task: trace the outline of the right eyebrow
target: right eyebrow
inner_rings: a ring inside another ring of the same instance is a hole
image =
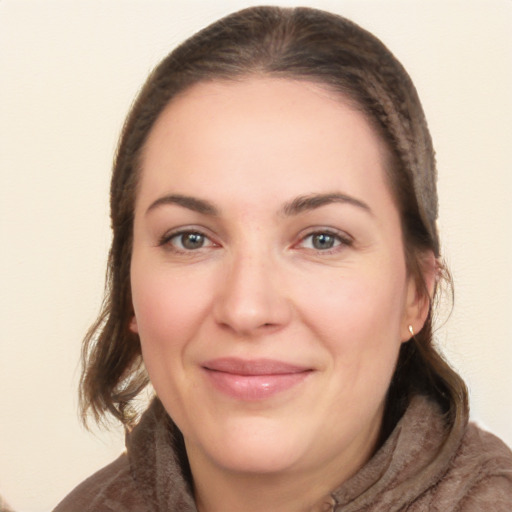
[[[189,196],[178,194],[170,194],[161,197],[156,200],[150,205],[146,211],[146,215],[155,209],[164,205],[177,205],[205,215],[216,216],[220,215],[218,209],[211,203],[205,200]]]
[[[329,204],[336,203],[349,204],[355,206],[364,211],[372,215],[372,209],[364,202],[352,196],[343,193],[333,192],[334,193],[318,194],[312,194],[298,197],[291,201],[285,204],[282,211],[287,216],[296,215],[306,211],[316,209]]]

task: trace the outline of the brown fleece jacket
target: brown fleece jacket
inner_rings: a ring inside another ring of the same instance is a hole
[[[512,512],[512,453],[499,439],[471,424],[466,423],[447,432],[438,405],[423,396],[417,396],[411,402],[406,412],[386,442],[368,463],[332,493],[333,512],[393,512],[397,511],[420,512],[449,512]],[[127,435],[127,453],[82,483],[58,505],[54,512],[197,512],[190,488],[187,465],[181,446],[180,436],[159,401],[155,400],[132,433]]]

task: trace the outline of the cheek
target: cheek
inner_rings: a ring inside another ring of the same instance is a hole
[[[383,368],[383,372],[388,372],[390,366],[394,366],[401,341],[400,337],[405,295],[405,276],[392,270],[387,274],[369,272],[356,275],[346,275],[330,280],[324,289],[317,280],[316,285],[308,287],[308,293],[303,295],[303,319],[323,342],[327,350],[331,353],[334,364],[343,371],[358,372],[364,367]]]
[[[132,264],[132,298],[140,340],[143,360],[152,385],[168,411],[172,411],[173,418],[180,424],[186,424],[188,397],[190,393],[190,384],[187,379],[188,365],[188,353],[209,309],[209,295],[206,290],[210,284],[208,280],[195,276],[193,272],[180,272],[153,265],[138,265],[136,260]]]
[[[302,321],[313,335],[313,343],[321,343],[325,356],[322,360],[326,363],[325,379],[322,384],[322,394],[313,398],[314,402],[323,411],[318,417],[333,419],[331,423],[325,426],[327,438],[338,439],[342,432],[345,439],[359,434],[362,425],[371,425],[379,421],[387,391],[392,378],[401,344],[400,339],[401,309],[404,302],[405,278],[399,268],[394,272],[391,266],[386,278],[382,278],[382,274],[371,269],[361,272],[333,273],[329,280],[317,279],[302,296]]]
[[[178,273],[160,268],[141,265],[134,261],[131,274],[132,284],[132,300],[145,362],[149,372],[152,366],[177,361],[176,356],[186,348],[188,341],[192,339],[209,307],[207,289],[210,281],[200,276],[194,276],[194,272],[184,272]],[[174,357],[162,357],[170,354]]]

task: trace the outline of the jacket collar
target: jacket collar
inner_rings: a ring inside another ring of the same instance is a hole
[[[465,432],[467,421],[457,427],[448,430],[443,416],[437,404],[424,396],[416,396],[388,439],[367,464],[331,494],[336,503],[335,510],[341,507],[344,512],[356,511],[369,504],[382,503],[382,510],[397,509],[411,501],[438,480],[447,469]],[[156,398],[150,406],[133,432],[127,434],[126,443],[132,475],[152,512],[196,512],[188,466],[181,434],[167,414],[160,401]]]
[[[462,424],[449,428],[438,404],[425,396],[419,395],[413,397],[405,413],[385,443],[364,467],[332,493],[337,504],[345,512],[355,511],[368,504],[381,504],[380,510],[398,510],[415,499],[444,475],[460,444],[466,429],[468,418],[466,414]]]
[[[126,446],[132,475],[139,489],[147,501],[149,510],[153,512],[196,512],[191,486],[186,476],[188,470],[183,441],[181,434],[170,418],[159,400],[155,398],[135,429],[126,435]]]

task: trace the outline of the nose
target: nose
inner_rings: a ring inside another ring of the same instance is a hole
[[[251,254],[238,255],[232,259],[216,296],[214,307],[215,322],[241,336],[256,336],[263,333],[278,330],[287,324],[291,317],[291,304],[286,292],[284,281],[270,255],[256,254],[253,250]]]

